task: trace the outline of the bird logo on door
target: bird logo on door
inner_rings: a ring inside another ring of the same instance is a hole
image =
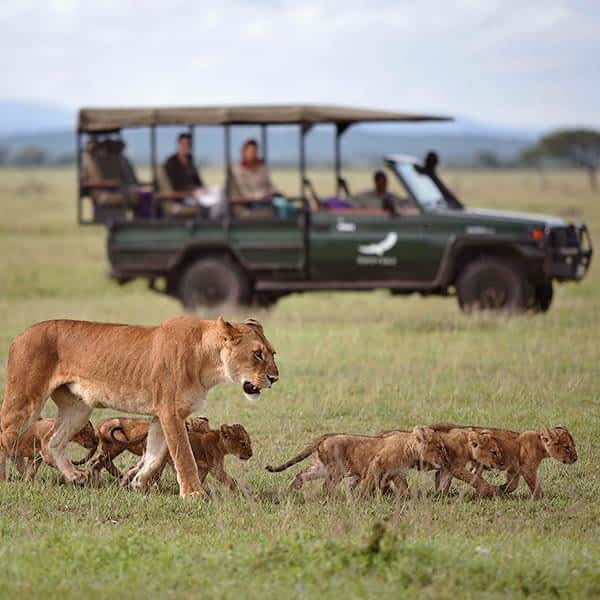
[[[358,250],[361,254],[381,257],[395,246],[398,240],[398,236],[396,232],[391,232],[386,235],[384,239],[379,242],[370,244],[360,245],[358,246]]]

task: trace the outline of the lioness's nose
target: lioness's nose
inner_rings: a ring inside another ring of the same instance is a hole
[[[268,374],[267,377],[270,383],[273,384],[278,381],[279,377],[277,376]]]

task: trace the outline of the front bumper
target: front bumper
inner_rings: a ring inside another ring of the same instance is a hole
[[[547,256],[544,267],[545,274],[548,278],[560,281],[581,280],[586,274],[590,266],[593,250],[591,239],[587,227],[583,224],[578,226],[572,225],[565,227],[551,229],[548,233],[547,240]]]

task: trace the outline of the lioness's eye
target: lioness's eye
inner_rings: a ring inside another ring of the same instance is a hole
[[[262,352],[259,350],[254,352],[254,356],[259,360],[261,361],[264,360]]]

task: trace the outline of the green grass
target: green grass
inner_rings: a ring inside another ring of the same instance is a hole
[[[461,316],[454,299],[389,296],[385,293],[299,295],[284,299],[271,312],[258,315],[277,351],[282,380],[254,406],[244,400],[238,388],[224,386],[211,392],[207,413],[213,423],[242,422],[253,437],[255,456],[248,464],[230,459],[229,469],[248,489],[248,498],[222,496],[216,487],[211,502],[180,501],[173,472],[166,473],[160,490],[144,495],[121,490],[105,478],[99,489],[73,489],[62,484],[56,472],[43,466],[35,485],[13,481],[0,486],[0,597],[98,597],[349,598],[402,596],[495,598],[516,597],[598,597],[600,593],[600,479],[596,462],[600,454],[600,269],[596,260],[584,283],[558,286],[554,305],[548,314],[509,319]],[[294,497],[286,492],[292,471],[273,476],[262,469],[266,463],[287,458],[317,433],[333,430],[369,433],[439,420],[449,420],[522,429],[562,423],[571,429],[578,445],[579,461],[571,467],[545,460],[540,470],[546,498],[534,503],[523,486],[510,498],[481,501],[462,487],[449,499],[437,500],[430,496],[432,474],[410,474],[409,481],[416,497],[400,506],[389,500],[324,499],[318,487],[309,487],[304,496]],[[68,170],[34,171],[0,171],[0,364],[5,365],[10,339],[37,320],[62,317],[154,324],[180,313],[178,303],[147,291],[141,283],[119,288],[107,279],[104,230],[75,226],[74,173]],[[589,193],[583,173],[549,173],[544,188],[535,172],[454,172],[446,176],[467,204],[544,212],[587,221],[593,235],[600,230],[600,196]],[[355,190],[368,184],[368,172],[355,171],[349,177]],[[290,173],[280,173],[280,184],[297,185]],[[325,181],[325,174],[316,173],[315,182]],[[112,413],[97,412],[95,420]]]

